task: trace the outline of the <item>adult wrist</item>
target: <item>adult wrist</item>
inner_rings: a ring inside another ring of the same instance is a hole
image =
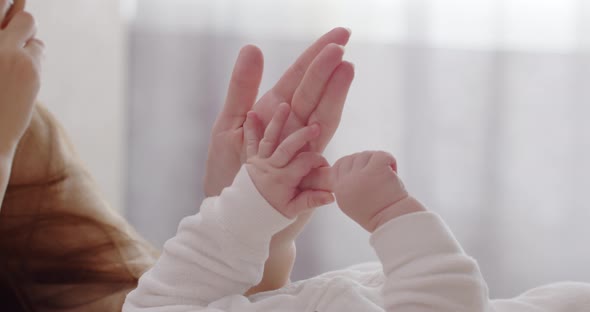
[[[208,173],[205,174],[203,192],[204,190],[205,197],[212,197],[219,196],[221,193],[221,189],[218,187],[214,185],[210,181],[211,178]]]

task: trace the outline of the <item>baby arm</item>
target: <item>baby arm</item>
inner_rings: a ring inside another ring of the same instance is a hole
[[[330,180],[338,203],[343,212],[371,233],[371,242],[382,264],[386,280],[382,293],[385,311],[440,312],[444,311],[463,312],[489,311],[488,290],[475,261],[466,255],[442,220],[436,215],[427,211],[422,204],[409,195],[397,174],[396,159],[388,153],[380,152],[364,152],[345,157],[336,162],[328,178],[323,178]]]
[[[209,311],[237,297],[242,307],[249,304],[241,294],[260,281],[272,236],[289,225],[298,214],[334,200],[331,193],[320,191],[299,191],[298,187],[302,179],[314,168],[325,166],[327,162],[318,153],[297,153],[300,149],[320,134],[317,126],[304,127],[290,135],[279,143],[279,137],[290,111],[288,104],[283,104],[278,109],[260,142],[258,120],[255,113],[249,114],[246,122],[247,160],[231,186],[223,190],[220,196],[206,199],[199,214],[183,219],[176,236],[165,244],[163,254],[155,266],[141,277],[138,288],[128,295],[123,311],[194,311],[209,307]],[[238,306],[231,304],[233,310],[240,311]]]
[[[352,64],[342,60],[344,51],[341,46],[345,46],[351,35],[349,30],[338,27],[325,34],[304,51],[273,87],[256,102],[263,69],[263,55],[257,47],[247,46],[241,50],[233,71],[225,103],[222,110],[214,124],[209,147],[204,185],[206,196],[218,196],[222,189],[230,185],[246,157],[243,139],[243,126],[248,110],[255,111],[266,126],[282,100],[291,103],[293,113],[289,118],[283,136],[287,135],[309,124],[318,123],[322,131],[320,135],[308,145],[307,151],[322,152],[334,134],[339,123],[346,97],[354,75],[354,68]],[[282,287],[288,282],[296,255],[295,240],[311,217],[311,211],[300,215],[291,225],[275,235],[272,239],[263,279],[260,284],[249,290],[250,294],[262,291],[274,290]]]

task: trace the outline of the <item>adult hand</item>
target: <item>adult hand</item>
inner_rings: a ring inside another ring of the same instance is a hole
[[[14,16],[17,13],[24,11],[26,4],[26,0],[16,0],[12,1],[9,0],[5,1],[0,1],[0,13],[4,15],[1,21],[0,19],[0,29],[4,29],[9,22]]]
[[[33,105],[40,87],[40,61],[43,50],[43,43],[35,38],[36,30],[34,19],[29,13],[23,12],[25,2],[21,0],[12,5],[8,0],[0,0],[0,208],[4,200],[5,192],[10,175],[14,156],[18,144],[30,122]]]
[[[263,69],[263,55],[256,46],[246,46],[240,52],[233,71],[225,104],[214,125],[208,155],[204,187],[206,196],[218,196],[222,189],[230,185],[245,159],[244,131],[243,127],[248,111],[253,110],[260,118],[265,129],[279,104],[285,102],[290,104],[292,112],[288,119],[282,138],[312,123],[317,123],[320,127],[320,135],[309,144],[308,150],[322,153],[338,127],[344,103],[354,76],[354,67],[350,62],[342,61],[344,48],[350,37],[350,31],[343,28],[336,28],[324,35],[305,51],[285,73],[275,86],[271,89],[256,102]],[[250,289],[246,294],[251,294],[280,288],[288,282],[296,254],[295,239],[311,217],[312,211],[307,211],[300,214],[295,222],[285,229],[273,236],[261,283]]]
[[[0,29],[0,153],[12,153],[24,133],[30,121],[33,104],[37,96],[40,86],[40,78],[41,62],[44,46],[42,42],[35,38],[36,30],[36,24],[31,14],[23,11],[14,12],[15,6],[10,10],[10,4],[8,0],[0,0],[0,23],[7,27]],[[14,14],[13,18],[7,24],[8,14]],[[18,1],[15,5],[22,5],[24,1]]]
[[[283,138],[297,130],[312,123],[317,123],[320,127],[321,135],[309,144],[309,151],[322,152],[336,131],[347,94],[354,75],[354,68],[352,64],[342,60],[344,52],[343,46],[348,42],[351,33],[345,28],[336,28],[323,36],[304,52],[286,72],[276,85],[256,102],[263,69],[263,55],[257,47],[247,46],[240,51],[231,79],[225,105],[214,125],[209,150],[204,185],[206,197],[220,195],[222,189],[230,185],[245,159],[245,151],[243,139],[243,126],[248,111],[253,110],[260,118],[266,127],[279,104],[285,102],[291,104],[292,111],[282,136]]]

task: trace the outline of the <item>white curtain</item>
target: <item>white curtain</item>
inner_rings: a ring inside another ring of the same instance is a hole
[[[267,59],[262,91],[266,91],[301,51],[317,37],[334,26],[349,26],[354,34],[347,48],[347,58],[356,64],[357,73],[338,132],[326,153],[330,161],[359,150],[386,149],[397,156],[401,175],[410,191],[446,220],[468,253],[478,260],[494,297],[512,296],[535,285],[560,280],[590,280],[589,207],[587,196],[590,185],[590,58],[590,2],[582,0],[348,0],[237,1],[137,0],[130,40],[130,130],[128,216],[147,237],[158,244],[172,236],[180,218],[196,211],[202,196],[202,180],[210,127],[223,101],[231,69],[239,47],[247,43],[259,44]],[[299,239],[295,280],[375,258],[368,244],[368,234],[339,213],[336,207],[322,208]]]
[[[27,8],[35,17],[38,24],[38,37],[45,41],[46,47],[43,63],[42,86],[38,99],[51,110],[64,126],[76,147],[78,152],[110,204],[117,209],[122,209],[125,195],[125,158],[126,110],[125,101],[126,57],[126,26],[119,13],[120,9],[119,0],[63,0],[57,1],[27,0]]]

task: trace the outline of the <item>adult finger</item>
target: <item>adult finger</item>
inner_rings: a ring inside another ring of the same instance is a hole
[[[253,157],[257,155],[258,151],[259,141],[260,141],[259,134],[260,122],[257,117],[255,112],[250,112],[247,114],[247,118],[244,124],[244,138],[246,145],[246,152],[247,158]]]
[[[270,122],[266,128],[262,141],[260,143],[259,156],[263,158],[267,158],[271,156],[275,150],[279,142],[280,136],[288,118],[291,110],[289,105],[287,103],[283,103],[279,105],[279,106]]]
[[[12,1],[10,0],[0,0],[0,24],[2,24],[3,25],[5,17],[6,17],[8,12],[12,5]]]
[[[336,69],[324,91],[324,93],[319,103],[308,119],[308,124],[318,123],[321,127],[321,133],[318,138],[310,142],[310,151],[322,152],[326,147],[335,133],[340,122],[343,109],[350,87],[354,78],[354,64],[344,61]]]
[[[26,4],[26,0],[16,0],[12,1],[8,0],[8,10],[3,17],[3,18],[1,22],[1,28],[4,29],[8,24],[14,16],[16,13],[24,11]],[[12,6],[10,6],[10,3],[12,3]]]
[[[305,127],[298,130],[284,139],[276,149],[273,154],[269,159],[272,165],[278,167],[282,167],[286,166],[307,143],[318,136],[320,132],[317,124]]]
[[[337,67],[342,63],[342,59],[344,55],[344,47],[334,44],[328,44],[318,55],[311,64],[305,74],[300,84],[293,95],[292,104],[294,114],[302,121],[306,123],[310,115],[315,109],[321,98],[325,88],[334,72]]]
[[[321,37],[306,50],[285,73],[273,88],[276,93],[283,98],[284,101],[290,102],[296,90],[303,78],[309,66],[316,57],[328,44],[333,43],[343,46],[347,44],[351,34],[350,30],[339,27],[332,30]]]
[[[247,45],[241,49],[233,70],[224,107],[215,124],[214,133],[220,131],[234,129],[241,127],[248,113],[256,101],[263,71],[263,57],[262,53],[258,47],[251,45]]]
[[[35,20],[31,13],[25,11],[17,12],[5,29],[6,35],[8,41],[12,41],[20,46],[24,46],[29,40],[35,36],[37,29]]]

